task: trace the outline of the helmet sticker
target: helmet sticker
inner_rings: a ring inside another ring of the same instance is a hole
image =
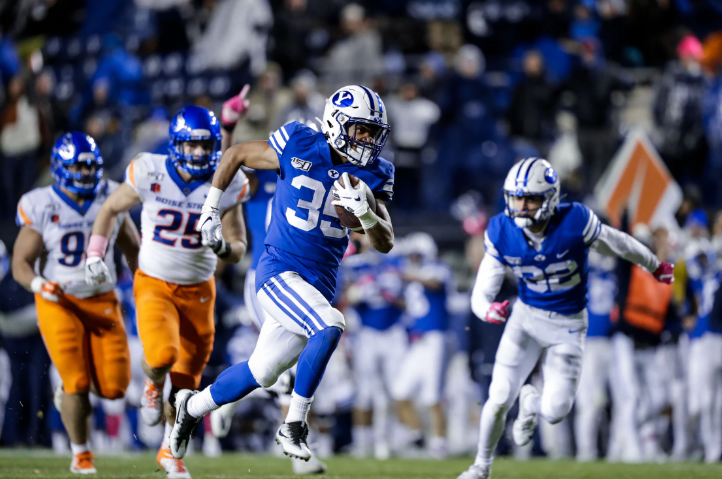
[[[558,178],[556,171],[551,167],[548,167],[545,172],[544,175],[545,180],[550,184],[555,184]]]
[[[351,106],[354,102],[353,95],[348,91],[344,90],[335,94],[333,98],[332,97],[332,102],[335,106],[340,107],[347,107]]]

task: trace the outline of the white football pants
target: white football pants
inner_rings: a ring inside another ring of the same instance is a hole
[[[606,388],[611,376],[612,354],[611,340],[607,337],[587,337],[582,362],[582,370],[575,405],[575,431],[577,450],[577,460],[584,461],[591,461],[597,458],[598,445],[597,440],[603,412],[608,402],[607,392]]]
[[[504,429],[507,413],[518,397],[520,390],[543,353],[542,371],[544,384],[541,394],[539,415],[552,424],[560,422],[571,410],[581,374],[581,364],[587,327],[587,310],[572,316],[567,316],[531,307],[517,300],[507,323],[497,351],[488,398],[482,409],[480,424],[480,434],[476,464],[489,464],[493,459],[494,451]]]
[[[719,461],[722,454],[722,335],[714,333],[706,333],[702,337],[691,340],[689,358],[689,408],[692,422],[698,424],[706,462],[710,463]]]
[[[391,391],[399,376],[399,372],[408,343],[407,335],[403,327],[399,325],[395,325],[385,330],[379,330],[364,326],[358,331],[353,350],[353,361],[357,390],[355,405],[357,409],[368,411],[373,409],[378,395],[390,396]]]
[[[446,365],[445,354],[445,333],[441,331],[428,331],[422,337],[410,344],[403,359],[392,392],[393,399],[398,401],[409,400],[414,400],[425,406],[430,407],[440,402],[444,383],[444,373]]]

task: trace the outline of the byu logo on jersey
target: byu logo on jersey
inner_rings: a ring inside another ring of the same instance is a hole
[[[340,175],[338,171],[333,169],[332,169],[328,171],[328,176],[333,179],[338,178]]]
[[[344,91],[339,92],[333,97],[332,102],[335,106],[342,107],[348,107],[352,105],[354,101],[353,95],[349,92],[344,90]]]
[[[296,157],[292,157],[291,163],[294,168],[302,170],[308,172],[312,166],[312,162],[301,159]]]
[[[545,255],[541,254],[539,254],[534,257],[534,260],[540,262],[545,261],[546,258]]]

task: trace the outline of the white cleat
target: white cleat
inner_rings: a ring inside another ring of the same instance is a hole
[[[327,465],[312,454],[312,455],[308,461],[304,461],[299,459],[293,458],[291,460],[294,474],[299,475],[307,475],[324,474],[327,469]]]
[[[459,475],[457,479],[489,479],[491,476],[491,465],[484,466],[480,465],[473,464],[466,471]]]
[[[211,430],[216,438],[222,438],[227,436],[231,428],[236,406],[238,402],[235,402],[225,404],[210,413]]]
[[[182,459],[177,459],[173,457],[170,450],[162,445],[157,454],[157,463],[165,470],[167,479],[191,479],[191,475],[185,466]]]
[[[176,395],[176,416],[174,425],[170,435],[170,450],[173,457],[177,459],[181,459],[185,457],[190,440],[194,437],[197,429],[203,420],[203,416],[196,418],[190,415],[187,409],[189,399],[198,392],[186,389],[182,389]]]
[[[308,425],[302,421],[283,423],[276,433],[276,442],[282,447],[284,454],[290,457],[300,459],[307,462],[313,456],[307,443],[308,431]]]
[[[517,446],[524,446],[530,442],[538,422],[537,413],[533,411],[529,411],[523,406],[527,403],[527,398],[534,395],[539,396],[538,392],[534,386],[527,384],[522,387],[519,400],[519,413],[517,418],[513,424],[512,433],[514,441]]]
[[[163,407],[163,388],[158,388],[153,382],[146,378],[145,383],[140,402],[140,408],[141,416],[145,424],[149,426],[153,426],[161,422]]]

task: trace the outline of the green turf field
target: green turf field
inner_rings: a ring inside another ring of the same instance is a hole
[[[681,463],[654,465],[629,465],[597,463],[589,464],[578,464],[573,462],[536,460],[522,463],[499,459],[494,467],[493,479],[613,479],[722,478],[722,465],[711,466],[694,463]],[[378,479],[427,479],[446,478],[453,479],[470,464],[471,458],[440,461],[418,460],[395,460],[382,461],[353,459],[346,457],[337,457],[327,461],[330,473],[320,477],[339,479],[373,478]],[[197,455],[188,458],[186,463],[194,479],[213,478],[266,478],[279,479],[294,478],[289,461],[265,456],[225,455],[219,458],[207,458]],[[5,450],[0,452],[0,478],[7,479],[71,478],[75,479],[79,477],[68,472],[70,457],[58,457],[45,453]],[[118,457],[101,457],[96,460],[97,478],[152,478],[163,479],[165,475],[154,462],[154,455],[144,454]]]

